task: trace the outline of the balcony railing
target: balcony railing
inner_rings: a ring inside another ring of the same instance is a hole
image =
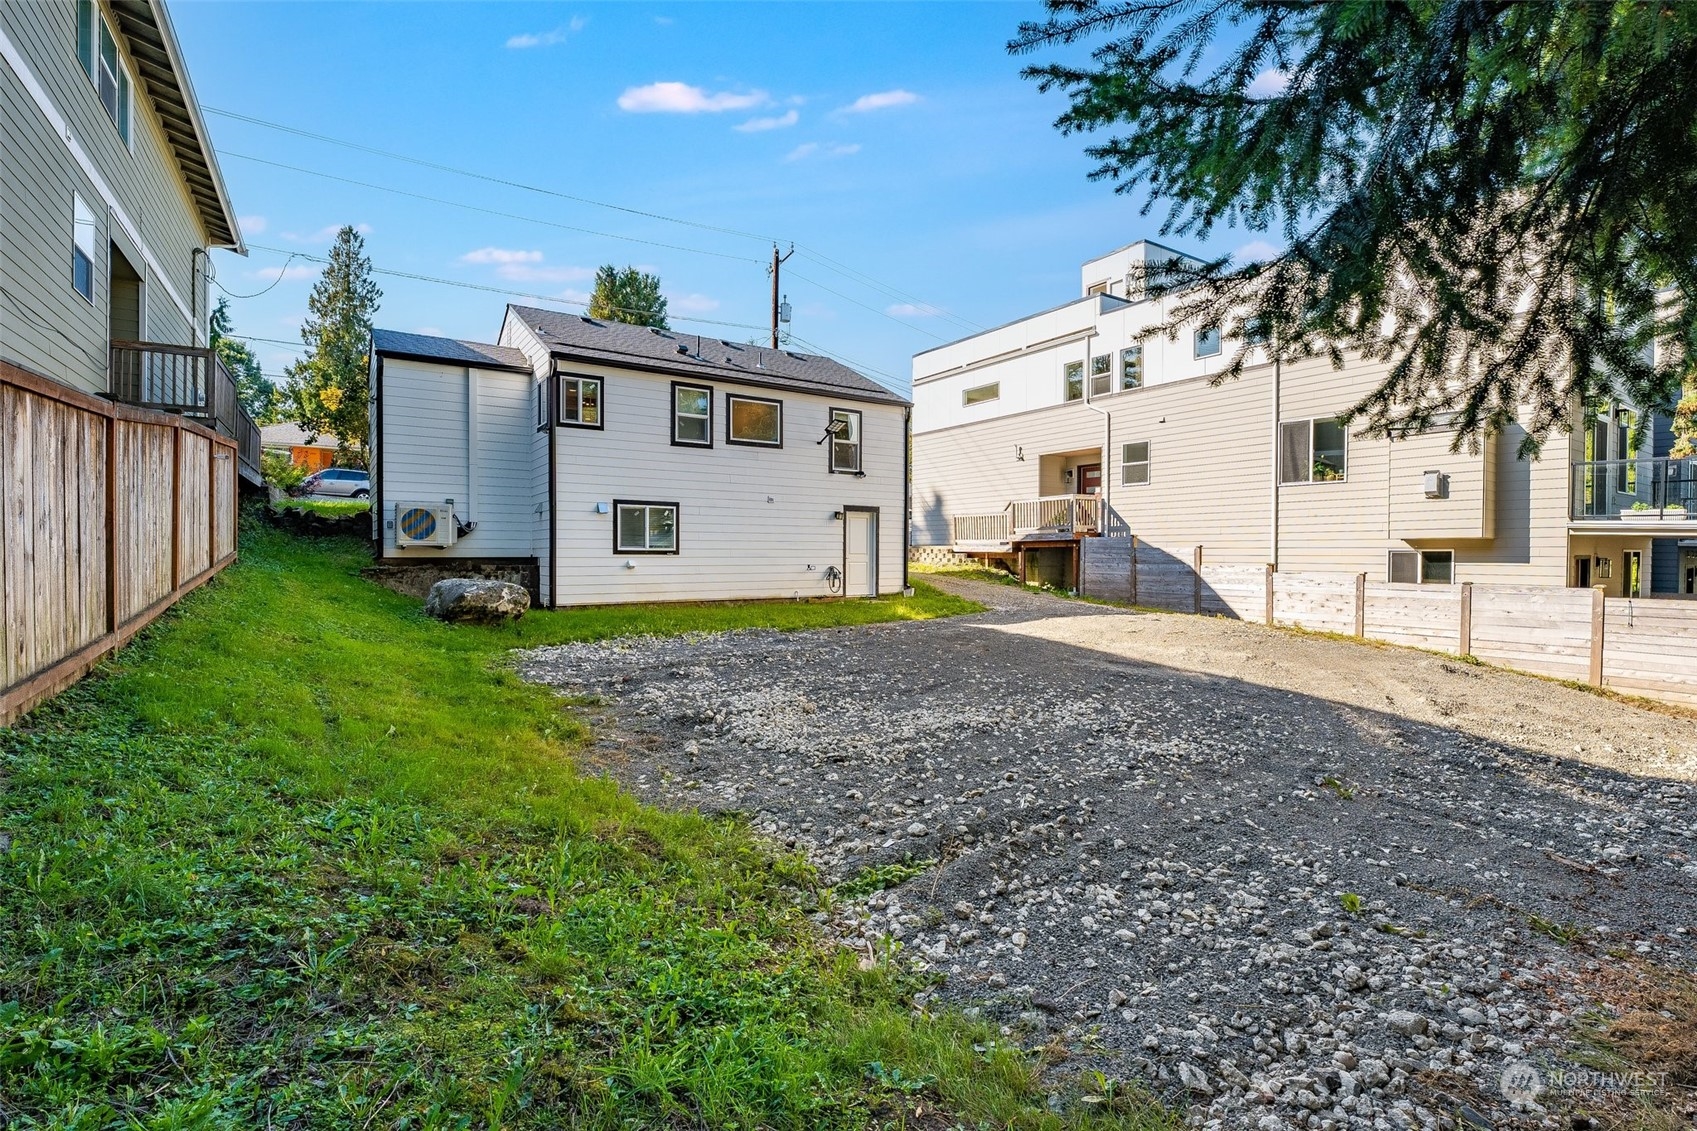
[[[237,441],[238,462],[245,477],[256,483],[261,479],[260,463],[261,449],[259,429],[240,403],[235,381],[212,349],[151,342],[113,341],[110,347],[111,394],[114,400],[192,417]]]
[[[1697,519],[1697,459],[1654,458],[1575,462],[1572,469],[1572,519],[1589,521],[1603,520],[1640,521]]]
[[[1000,512],[953,516],[952,521],[953,542],[957,544],[994,542],[1005,543],[1026,536],[1057,535],[1091,535],[1100,533],[1102,510],[1100,497],[1092,495],[1063,495],[1011,502]]]

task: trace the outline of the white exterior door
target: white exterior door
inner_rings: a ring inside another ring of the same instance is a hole
[[[877,596],[877,513],[869,510],[846,510],[844,514],[845,526],[844,569],[844,592],[846,596]]]

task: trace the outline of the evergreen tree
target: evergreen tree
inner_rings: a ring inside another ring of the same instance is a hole
[[[619,269],[608,263],[597,270],[588,312],[592,318],[667,329],[667,301],[661,293],[659,276],[642,272],[634,267]]]
[[[1154,292],[1173,294],[1169,332],[1181,322],[1217,323],[1243,343],[1270,337],[1285,358],[1357,352],[1391,364],[1384,384],[1355,407],[1371,431],[1397,434],[1455,410],[1465,439],[1500,429],[1529,405],[1533,447],[1553,429],[1578,425],[1581,408],[1623,393],[1643,407],[1670,408],[1697,347],[1697,109],[1697,4],[1487,0],[1338,0],[1332,3],[1244,0],[1048,0],[1048,19],[1022,25],[1010,51],[1033,52],[1105,37],[1086,60],[1029,66],[1024,74],[1070,99],[1057,125],[1065,133],[1103,130],[1113,135],[1085,149],[1120,193],[1142,188],[1165,215],[1161,231],[1203,237],[1221,224],[1275,233],[1289,249],[1266,260],[1183,265],[1151,281]],[[1240,347],[1224,378],[1237,376],[1249,351]]]
[[[369,344],[373,318],[382,294],[372,279],[370,260],[365,256],[363,236],[352,226],[343,226],[338,233],[326,267],[308,299],[310,315],[300,333],[310,355],[288,368],[288,393],[294,418],[310,436],[331,435],[338,439],[340,461],[362,464],[369,431]]]
[[[257,358],[244,343],[231,337],[232,325],[227,298],[220,297],[210,319],[210,345],[235,380],[238,398],[244,409],[257,424],[273,423],[279,417],[280,393],[276,384],[264,376]]]

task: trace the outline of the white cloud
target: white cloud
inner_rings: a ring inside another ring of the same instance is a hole
[[[544,265],[544,252],[532,249],[510,249],[488,246],[471,251],[461,256],[461,262],[495,267],[497,275],[504,279],[528,283],[577,281],[593,277],[593,268]]]
[[[752,118],[734,127],[739,132],[759,132],[789,127],[795,125],[799,120],[798,110],[792,109],[782,115]]]
[[[927,305],[908,303],[895,303],[886,308],[886,314],[898,317],[933,317],[941,313],[937,309]]]
[[[267,224],[266,218],[260,215],[238,216],[238,223],[245,234],[256,235],[261,234],[266,230]]]
[[[324,227],[314,232],[303,234],[292,232],[281,233],[283,239],[299,243],[326,243],[334,240],[344,225],[335,224]],[[360,223],[353,226],[356,232],[362,235],[370,234],[373,229],[368,223]]]
[[[860,113],[914,104],[920,101],[920,97],[912,92],[900,89],[895,89],[861,96],[848,106],[841,109],[845,113]]]
[[[1238,264],[1269,260],[1281,254],[1284,249],[1279,246],[1263,240],[1253,240],[1238,248],[1233,253],[1233,260]]]
[[[842,143],[823,144],[815,142],[808,142],[797,146],[784,157],[785,162],[794,162],[816,156],[830,158],[848,156],[860,151],[861,145],[857,143],[848,144]]]
[[[592,295],[588,292],[568,288],[552,296],[558,300],[578,305],[586,305],[590,302]]]
[[[249,277],[269,283],[315,279],[322,273],[322,267],[318,265],[302,263],[284,266],[280,271],[276,268],[259,268],[248,272]]]
[[[441,328],[433,326],[421,326],[415,328],[412,332],[423,335],[440,337],[445,336],[445,332]]]
[[[717,310],[721,305],[719,301],[705,295],[693,293],[685,295],[666,295],[669,311],[691,314],[704,314]]]
[[[679,82],[656,82],[643,86],[627,88],[616,101],[621,109],[634,113],[714,113],[735,110],[744,110],[766,105],[770,98],[762,91],[739,93],[726,91],[710,93],[698,87]]]
[[[1277,68],[1268,68],[1255,75],[1246,89],[1247,96],[1258,98],[1270,98],[1280,94],[1288,87],[1289,77],[1287,72]]]
[[[524,49],[557,45],[567,40],[569,36],[582,30],[588,22],[586,17],[574,16],[569,23],[541,33],[523,33],[511,36],[504,44],[508,49]]]

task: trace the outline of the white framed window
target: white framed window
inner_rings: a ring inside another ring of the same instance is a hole
[[[1220,355],[1221,350],[1221,333],[1219,328],[1215,326],[1198,329],[1194,335],[1194,357],[1198,359]]]
[[[1084,395],[1084,363],[1079,361],[1065,363],[1063,370],[1064,400],[1068,402],[1082,399]]]
[[[1151,478],[1151,450],[1149,441],[1139,441],[1122,444],[1122,485],[1147,485]]]
[[[679,550],[679,504],[641,501],[614,501],[614,554],[677,554]]]
[[[727,443],[732,444],[782,448],[782,401],[732,394],[727,394]]]
[[[1454,552],[1449,550],[1391,550],[1389,554],[1387,578],[1391,583],[1412,584],[1452,584],[1455,579]]]
[[[602,399],[603,383],[601,378],[576,375],[561,375],[558,380],[559,396],[558,420],[560,424],[576,427],[600,429],[604,428]]]
[[[547,381],[538,381],[534,387],[535,430],[539,432],[545,430],[549,424],[549,411],[547,394],[548,386]]]
[[[987,384],[969,388],[963,391],[962,398],[963,407],[968,407],[978,404],[999,400],[999,382],[992,382]]]
[[[98,97],[126,145],[130,145],[133,86],[127,67],[121,57],[116,38],[103,12],[99,11],[95,0],[76,0],[77,55],[84,71],[94,86]]]
[[[713,447],[712,412],[714,391],[711,386],[696,385],[679,382],[672,382],[673,409],[672,444],[678,446]]]
[[[1091,284],[1087,289],[1087,297],[1103,295],[1109,293],[1109,285],[1107,281],[1102,281]]]
[[[94,259],[97,242],[96,220],[93,211],[79,195],[73,193],[72,258],[71,277],[74,289],[92,304],[94,300]]]
[[[1090,358],[1090,389],[1092,397],[1105,396],[1110,390],[1113,359],[1112,354],[1103,354]]]
[[[1344,481],[1347,471],[1347,427],[1341,418],[1314,419],[1280,423],[1280,482],[1285,484]]]
[[[861,458],[862,450],[862,413],[856,410],[832,408],[830,412],[831,429],[829,470],[834,473],[860,473],[862,469]]]
[[[1143,369],[1143,348],[1141,343],[1124,348],[1120,352],[1120,389],[1123,391],[1142,387],[1144,378]]]

